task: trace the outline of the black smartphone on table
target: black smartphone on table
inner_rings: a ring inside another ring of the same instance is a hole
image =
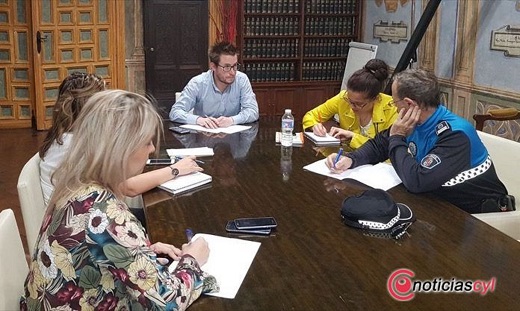
[[[226,231],[230,233],[252,234],[264,235],[268,235],[272,232],[270,228],[262,229],[238,229],[235,224],[235,220],[231,220],[227,222],[226,227]]]
[[[186,129],[179,126],[173,126],[169,127],[169,130],[175,133],[180,134],[187,134],[191,132],[189,129]]]
[[[239,218],[234,220],[236,228],[239,229],[261,229],[274,228],[278,225],[274,217],[256,217],[254,218]]]

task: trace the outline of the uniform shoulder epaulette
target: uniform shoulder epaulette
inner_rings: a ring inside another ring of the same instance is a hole
[[[446,121],[440,121],[436,126],[436,135],[438,136],[445,131],[451,129],[451,128],[448,122]]]

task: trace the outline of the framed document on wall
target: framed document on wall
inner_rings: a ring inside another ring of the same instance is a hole
[[[375,58],[376,56],[378,46],[370,44],[355,42],[350,42],[348,52],[346,65],[342,82],[341,87],[341,91],[346,89],[347,82],[351,75],[356,71],[360,69],[371,59]]]

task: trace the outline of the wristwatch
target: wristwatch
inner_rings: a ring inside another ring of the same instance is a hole
[[[172,175],[173,175],[173,178],[175,178],[179,175],[179,171],[178,169],[173,167],[174,166],[170,166]]]

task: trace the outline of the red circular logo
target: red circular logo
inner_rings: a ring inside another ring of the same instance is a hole
[[[394,271],[389,277],[387,281],[387,289],[391,297],[398,301],[409,301],[414,298],[415,294],[412,290],[412,282],[411,278],[415,276],[414,272],[408,269],[402,268]]]

